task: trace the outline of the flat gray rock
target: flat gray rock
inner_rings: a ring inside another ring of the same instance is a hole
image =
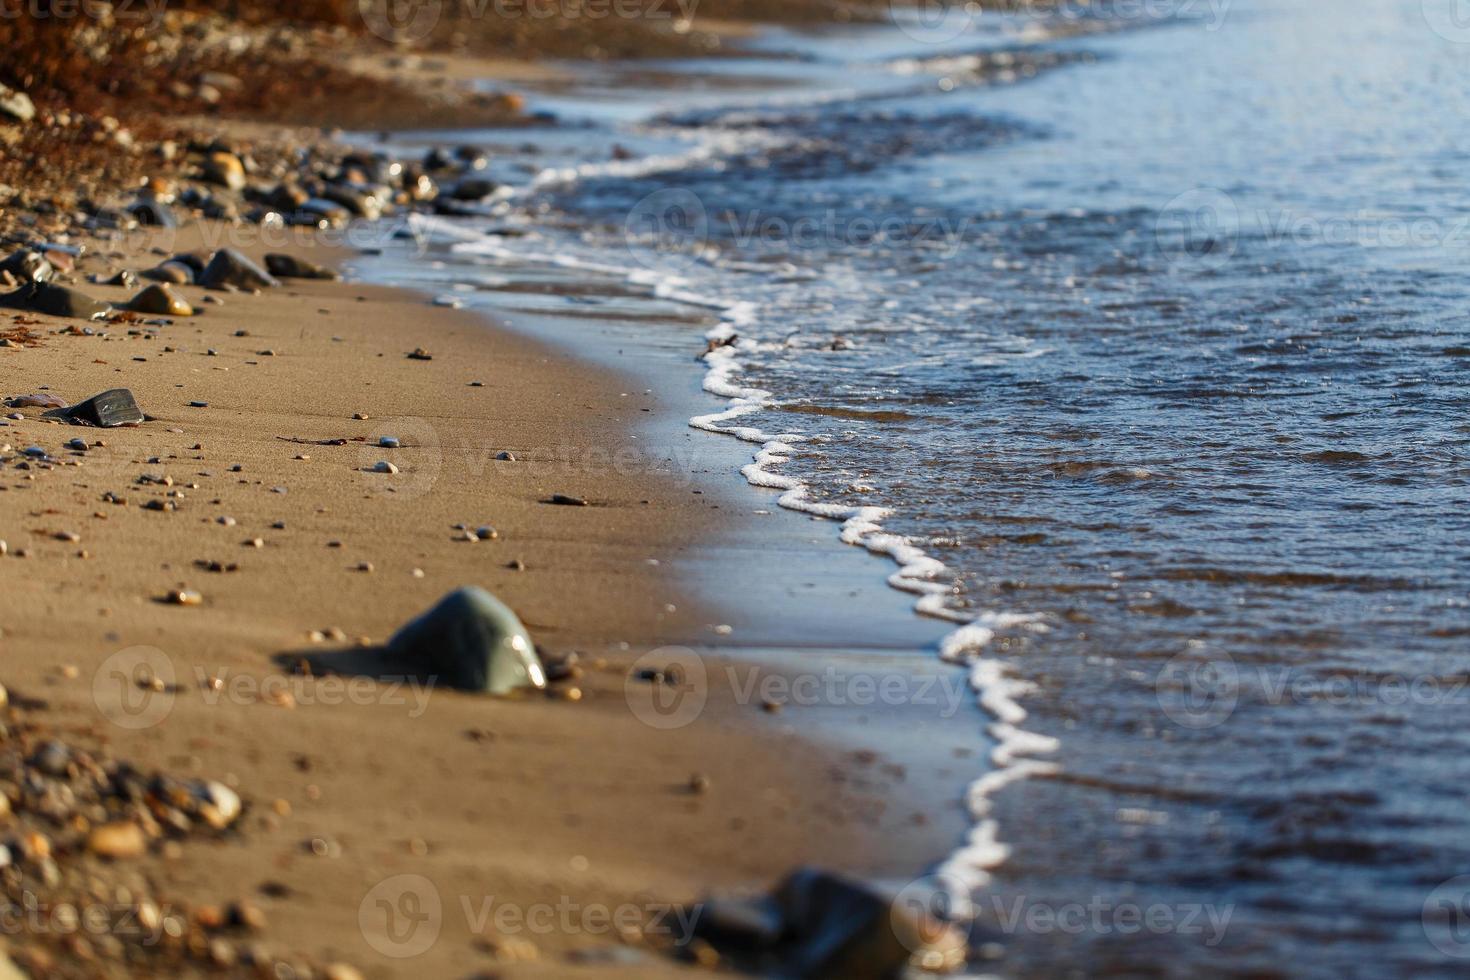
[[[265,256],[266,268],[271,275],[280,278],[333,280],[339,278],[335,272],[303,259],[288,254],[272,253]]]
[[[204,270],[198,281],[200,285],[216,289],[232,287],[248,291],[278,286],[277,280],[249,258],[234,249],[224,248],[216,252]]]
[[[100,393],[70,407],[54,409],[45,413],[46,416],[103,428],[139,424],[146,419],[139,408],[131,391],[127,389],[112,389]]]
[[[19,289],[2,297],[4,305],[61,317],[76,318],[92,320],[101,318],[111,311],[112,307],[77,290],[49,283],[33,283],[23,284]]]

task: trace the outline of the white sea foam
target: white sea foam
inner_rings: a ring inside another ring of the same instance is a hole
[[[667,301],[715,311],[720,320],[706,335],[711,344],[702,388],[727,402],[721,410],[691,418],[691,427],[730,436],[758,447],[741,472],[750,485],[779,491],[778,503],[784,508],[840,522],[840,540],[891,560],[898,567],[887,579],[889,586],[913,595],[917,613],[957,624],[940,642],[939,656],[969,670],[968,680],[982,708],[994,719],[986,729],[993,743],[989,757],[994,768],[969,786],[965,802],[975,822],[964,843],[937,869],[960,914],[970,910],[971,896],[989,883],[991,871],[1010,854],[992,814],[994,794],[1018,781],[1057,772],[1055,763],[1036,758],[1056,751],[1056,740],[1024,730],[1027,713],[1020,702],[1033,688],[984,654],[1000,629],[1046,629],[1037,616],[992,611],[978,615],[959,606],[948,568],[912,539],[886,530],[882,522],[892,515],[887,508],[861,503],[837,503],[813,499],[810,486],[780,469],[809,437],[797,431],[772,432],[740,421],[777,404],[771,391],[742,383],[742,357],[766,347],[752,335],[761,323],[756,304],[700,293],[683,277],[587,259],[558,250],[536,251],[533,238],[507,239],[466,231],[460,223],[424,217],[413,229],[415,236],[438,235],[453,241],[452,250],[512,263],[541,263],[619,277]],[[516,194],[595,176],[637,177],[712,163],[747,136],[731,140],[709,139],[682,153],[630,161],[607,161],[541,173]],[[759,271],[793,280],[813,277],[807,270],[747,266],[712,256],[695,257],[728,271]]]
[[[673,282],[657,290],[662,296],[720,310],[721,322],[706,334],[719,345],[706,354],[705,390],[729,401],[722,411],[691,418],[691,426],[760,445],[741,473],[752,485],[782,491],[778,503],[786,508],[842,522],[840,540],[890,559],[899,567],[887,580],[892,587],[918,596],[914,605],[918,613],[960,624],[940,641],[940,657],[970,670],[969,681],[983,709],[995,719],[987,730],[994,742],[990,757],[995,768],[973,783],[966,794],[967,807],[976,822],[963,845],[943,863],[936,874],[949,888],[956,912],[972,912],[971,896],[990,882],[990,872],[1007,858],[1010,850],[1000,841],[998,824],[991,815],[993,795],[1018,780],[1058,772],[1057,765],[1034,757],[1054,753],[1057,741],[1021,728],[1028,716],[1020,701],[1033,687],[1010,674],[1001,663],[983,655],[999,630],[1019,628],[1046,629],[1039,617],[1022,613],[988,612],[977,615],[956,606],[947,567],[906,536],[886,531],[881,522],[892,513],[884,507],[861,504],[839,504],[814,500],[806,483],[777,470],[808,437],[796,432],[771,432],[735,421],[776,404],[771,391],[741,383],[739,354],[759,349],[759,343],[739,332],[756,325],[755,310],[746,302],[721,303],[687,293]]]

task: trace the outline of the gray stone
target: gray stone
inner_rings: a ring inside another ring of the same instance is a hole
[[[294,256],[277,253],[272,253],[265,256],[266,268],[271,275],[282,278],[334,280],[338,278],[335,272]]]
[[[452,188],[451,195],[453,199],[459,201],[479,201],[495,193],[499,185],[488,179],[476,177],[467,177],[462,179]]]
[[[142,423],[146,419],[138,407],[131,391],[127,389],[110,389],[68,408],[60,408],[45,412],[46,416],[104,428]]]
[[[46,282],[54,277],[54,268],[43,254],[28,248],[13,253],[0,262],[0,271],[7,272],[19,283],[38,282]]]
[[[521,688],[545,688],[545,672],[526,628],[509,608],[485,590],[467,586],[450,593],[426,613],[401,628],[389,641],[388,652],[394,657],[435,678],[436,682],[458,689],[502,695]]]
[[[942,904],[910,893],[910,889],[896,897],[862,882],[823,870],[806,868],[789,875],[770,897],[707,900],[695,928],[724,952],[778,961],[785,976],[838,980],[881,980],[901,976],[910,966],[934,973],[952,972],[964,963],[968,945],[963,932],[936,912]]]
[[[87,319],[99,319],[111,311],[112,307],[79,291],[50,283],[32,283],[24,285],[19,289],[0,298],[4,305],[43,313],[54,316]]]
[[[141,225],[173,229],[179,226],[177,215],[170,206],[154,198],[141,197],[126,205],[126,211]]]
[[[208,264],[199,280],[199,284],[209,288],[223,288],[232,287],[246,291],[277,286],[278,282],[257,264],[236,250],[224,247],[216,252]]]
[[[194,272],[190,266],[182,262],[170,260],[142,273],[143,277],[159,282],[180,285],[194,283]]]

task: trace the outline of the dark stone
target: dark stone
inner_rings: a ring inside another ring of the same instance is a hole
[[[210,253],[194,252],[176,253],[167,261],[187,266],[192,271],[192,279],[196,281],[200,280],[212,257]]]
[[[19,289],[0,298],[4,305],[62,317],[88,319],[98,319],[111,311],[112,307],[76,290],[49,283],[32,283],[23,284]]]
[[[170,260],[142,273],[143,277],[154,281],[179,285],[194,283],[195,275],[193,268],[185,263]]]
[[[894,896],[856,880],[818,869],[800,869],[788,877],[769,898],[707,899],[696,922],[696,931],[728,955],[780,964],[780,975],[823,980],[889,980],[903,975],[912,963],[932,972],[950,972],[963,964],[967,947],[966,938],[957,928],[930,909],[939,904],[912,900],[906,888],[904,896]]]
[[[272,253],[265,256],[266,268],[271,275],[281,278],[334,280],[338,278],[337,274],[331,270],[294,256],[277,253]]]
[[[552,495],[546,502],[550,504],[564,506],[577,506],[582,507],[589,506],[589,502],[584,498],[576,497],[569,495],[557,493]]]
[[[426,153],[423,163],[425,169],[431,172],[450,169],[455,167],[455,160],[441,148],[436,147]]]
[[[246,291],[277,286],[278,282],[254,262],[234,249],[224,248],[216,252],[198,282],[208,288],[223,288],[232,287]]]
[[[321,197],[326,200],[348,210],[354,216],[371,220],[375,220],[382,216],[382,205],[376,197],[368,193],[339,185],[328,185],[322,189]]]
[[[495,192],[499,186],[495,181],[483,178],[473,177],[468,177],[462,179],[454,185],[450,195],[456,201],[481,201]]]
[[[441,683],[457,689],[505,694],[524,687],[545,688],[545,673],[528,632],[512,611],[484,589],[468,587],[452,591],[430,610],[401,628],[387,644],[390,655]]]
[[[73,422],[105,428],[142,423],[146,418],[138,407],[131,391],[127,389],[113,389],[105,391],[69,408],[56,409],[45,413],[47,417],[62,418]]]
[[[50,262],[41,254],[28,248],[15,252],[0,262],[0,272],[7,272],[19,283],[48,282],[54,275],[54,269]]]
[[[126,211],[142,225],[173,229],[179,226],[177,216],[171,207],[155,199],[149,198],[137,198],[126,206]]]

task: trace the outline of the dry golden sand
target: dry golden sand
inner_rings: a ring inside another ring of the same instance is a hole
[[[251,898],[265,910],[271,947],[357,964],[368,977],[616,973],[642,978],[684,968],[662,960],[627,966],[574,962],[568,952],[614,944],[598,909],[692,899],[711,886],[767,883],[802,862],[840,866],[890,844],[898,817],[883,807],[899,776],[849,780],[842,754],[793,737],[783,719],[737,701],[716,676],[709,706],[693,726],[666,732],[641,724],[625,698],[626,665],[650,646],[702,636],[720,618],[670,579],[668,562],[697,548],[712,505],[676,481],[567,464],[600,447],[624,444],[640,409],[659,410],[659,392],[628,398],[618,378],[413,294],[347,283],[293,281],[259,296],[223,294],[224,306],[202,304],[202,289],[179,289],[205,313],[158,330],[156,339],[57,335],[69,322],[38,317],[39,346],[0,350],[0,386],[8,397],[46,387],[69,400],[126,385],[155,420],[136,428],[103,431],[39,422],[35,408],[0,432],[17,449],[37,443],[68,459],[62,444],[77,436],[106,442],[73,467],[2,473],[0,531],[12,554],[2,559],[4,682],[50,703],[54,718],[110,742],[116,754],[143,766],[227,779],[250,804],[242,842],[187,845],[178,859],[144,858],[162,898],[195,903]],[[377,642],[454,586],[484,585],[518,609],[545,652],[584,651],[589,667],[577,703],[537,696],[511,700],[389,686],[289,678],[275,658],[292,651],[322,653],[338,645],[309,643],[308,631],[336,629]],[[402,960],[375,949],[359,925],[364,899],[380,881],[402,873],[428,877],[443,903],[438,941]],[[178,692],[147,703],[159,723],[137,729],[105,720],[93,692],[116,693],[118,653],[138,646],[160,650],[175,670]],[[498,930],[476,920],[509,907],[506,934],[534,944],[536,960],[506,965],[491,952]],[[142,509],[166,488],[135,485],[139,474],[167,474],[182,494],[174,513]],[[278,439],[355,439],[397,435],[404,448],[304,445]],[[456,524],[496,526],[497,541],[457,542]],[[199,607],[164,605],[158,598],[183,586],[203,594]],[[587,497],[595,507],[563,507],[540,502],[555,492]],[[294,708],[254,692],[273,681],[293,694]],[[382,458],[400,467],[394,476],[360,471]],[[201,571],[199,562],[239,563],[234,572]],[[537,926],[513,926],[515,909],[539,918]],[[223,693],[202,690],[204,676],[223,678]],[[708,776],[707,792],[690,792],[691,774]],[[83,286],[117,303],[125,290]],[[405,357],[416,346],[430,350],[430,362]],[[127,507],[102,501],[109,490],[128,499]],[[120,266],[93,260],[82,272]]]

